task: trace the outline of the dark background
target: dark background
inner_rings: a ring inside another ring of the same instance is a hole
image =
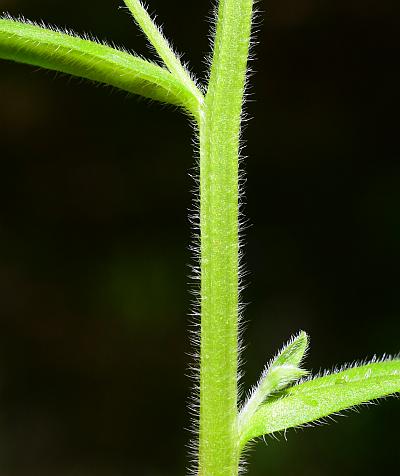
[[[0,67],[0,476],[168,476],[185,474],[189,422],[186,409],[190,383],[185,374],[190,361],[188,337],[190,238],[187,210],[191,207],[192,131],[184,115],[165,106],[151,105],[120,92],[31,67],[3,62]],[[246,129],[247,214],[252,225],[247,231],[246,255],[250,276],[244,298],[248,303],[245,359],[246,387],[255,381],[264,363],[291,334],[302,328],[311,334],[312,346],[307,364],[315,370],[369,356],[399,352],[400,182],[399,111],[400,105],[400,2],[385,0],[273,0],[259,2],[261,26],[256,47],[247,113],[253,118]],[[398,471],[400,404],[393,399],[334,424],[304,431],[288,431],[288,441],[259,443],[251,456],[250,475],[288,476],[373,475]],[[117,8],[123,2],[108,0],[0,0],[0,10],[107,38],[150,56],[144,40],[127,14]],[[205,67],[201,59],[208,51],[208,16],[212,1],[148,0],[178,50],[185,52],[198,76],[205,78]]]

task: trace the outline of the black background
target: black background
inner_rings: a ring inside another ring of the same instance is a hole
[[[187,216],[194,185],[189,175],[194,163],[191,145],[193,134],[184,115],[170,108],[143,101],[114,90],[27,66],[2,62],[0,66],[0,476],[166,476],[184,474],[187,461],[185,446],[189,438],[186,404],[189,395],[187,317],[190,304],[188,289],[190,231]],[[246,292],[245,385],[253,384],[265,362],[292,333],[304,328],[313,337],[308,366],[316,370],[374,355],[399,352],[400,184],[399,110],[400,106],[400,2],[385,0],[273,0],[259,2],[261,26],[257,38],[247,113],[252,119],[245,128],[247,186],[246,212],[252,225],[247,231],[245,249],[250,275]],[[331,425],[308,430],[288,432],[288,440],[260,442],[251,456],[250,475],[289,476],[371,475],[398,471],[399,402],[393,399]],[[151,57],[147,44],[118,1],[0,0],[0,10],[94,34]],[[203,58],[209,49],[207,18],[212,1],[148,0],[167,33],[201,79],[205,77]]]

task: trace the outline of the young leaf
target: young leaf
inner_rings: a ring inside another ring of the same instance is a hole
[[[272,363],[271,366],[288,365],[299,366],[303,360],[307,351],[309,343],[309,338],[307,334],[302,330],[298,335],[292,338],[282,349]]]
[[[240,437],[240,447],[243,448],[248,441],[259,436],[285,430],[289,428],[296,427],[322,419],[330,415],[376,399],[400,392],[400,359],[393,359],[352,368],[336,373],[317,378],[286,389],[260,406],[259,410],[254,414],[245,431]]]
[[[167,103],[183,107],[194,115],[198,115],[199,104],[197,99],[190,90],[167,71],[161,67],[125,52],[102,44],[58,31],[49,29],[30,23],[18,21],[8,18],[0,18],[0,58],[29,64],[81,77],[110,85],[137,95]]]
[[[247,426],[260,405],[273,393],[283,389],[307,374],[308,372],[300,368],[301,363],[307,350],[309,340],[307,334],[302,331],[288,342],[270,364],[266,366],[258,383],[243,407],[239,415],[238,426],[239,433],[246,432]]]
[[[188,72],[182,64],[179,58],[175,53],[167,40],[162,33],[160,29],[153,21],[140,0],[124,0],[124,1],[138,25],[142,30],[152,45],[171,73],[185,85],[197,98],[201,103],[203,100],[203,96]]]

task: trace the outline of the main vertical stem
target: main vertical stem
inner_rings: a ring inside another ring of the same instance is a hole
[[[237,429],[238,315],[239,245],[238,203],[239,199],[238,167],[240,124],[250,38],[253,0],[220,0],[212,66],[209,85],[202,113],[200,127],[200,216],[201,238],[201,341],[200,376],[199,476],[236,476],[238,472],[239,457]]]

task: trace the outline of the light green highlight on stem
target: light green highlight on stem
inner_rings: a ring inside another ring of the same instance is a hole
[[[240,125],[251,30],[253,0],[221,0],[219,6],[213,57],[208,88],[200,124],[200,217],[201,239],[201,342],[200,377],[199,476],[236,476],[238,472],[239,456],[237,428],[238,328],[238,266],[239,250],[238,227],[239,207],[238,164]]]
[[[169,70],[176,78],[189,89],[201,104],[203,101],[203,96],[188,72],[185,68],[165,37],[162,33],[160,28],[155,24],[140,0],[123,0],[132,14],[135,20],[146,36],[151,44],[154,48]]]
[[[254,416],[246,432],[241,436],[240,445],[243,448],[248,441],[258,436],[281,431],[322,419],[330,415],[344,410],[400,391],[400,359],[394,359],[353,368],[305,382],[285,390],[274,399],[263,404]]]
[[[198,98],[170,73],[166,70],[159,66],[120,50],[82,38],[28,23],[2,18],[0,22],[0,58],[29,64],[69,74],[113,86],[131,93],[155,100],[182,107],[197,117],[199,108]]]

